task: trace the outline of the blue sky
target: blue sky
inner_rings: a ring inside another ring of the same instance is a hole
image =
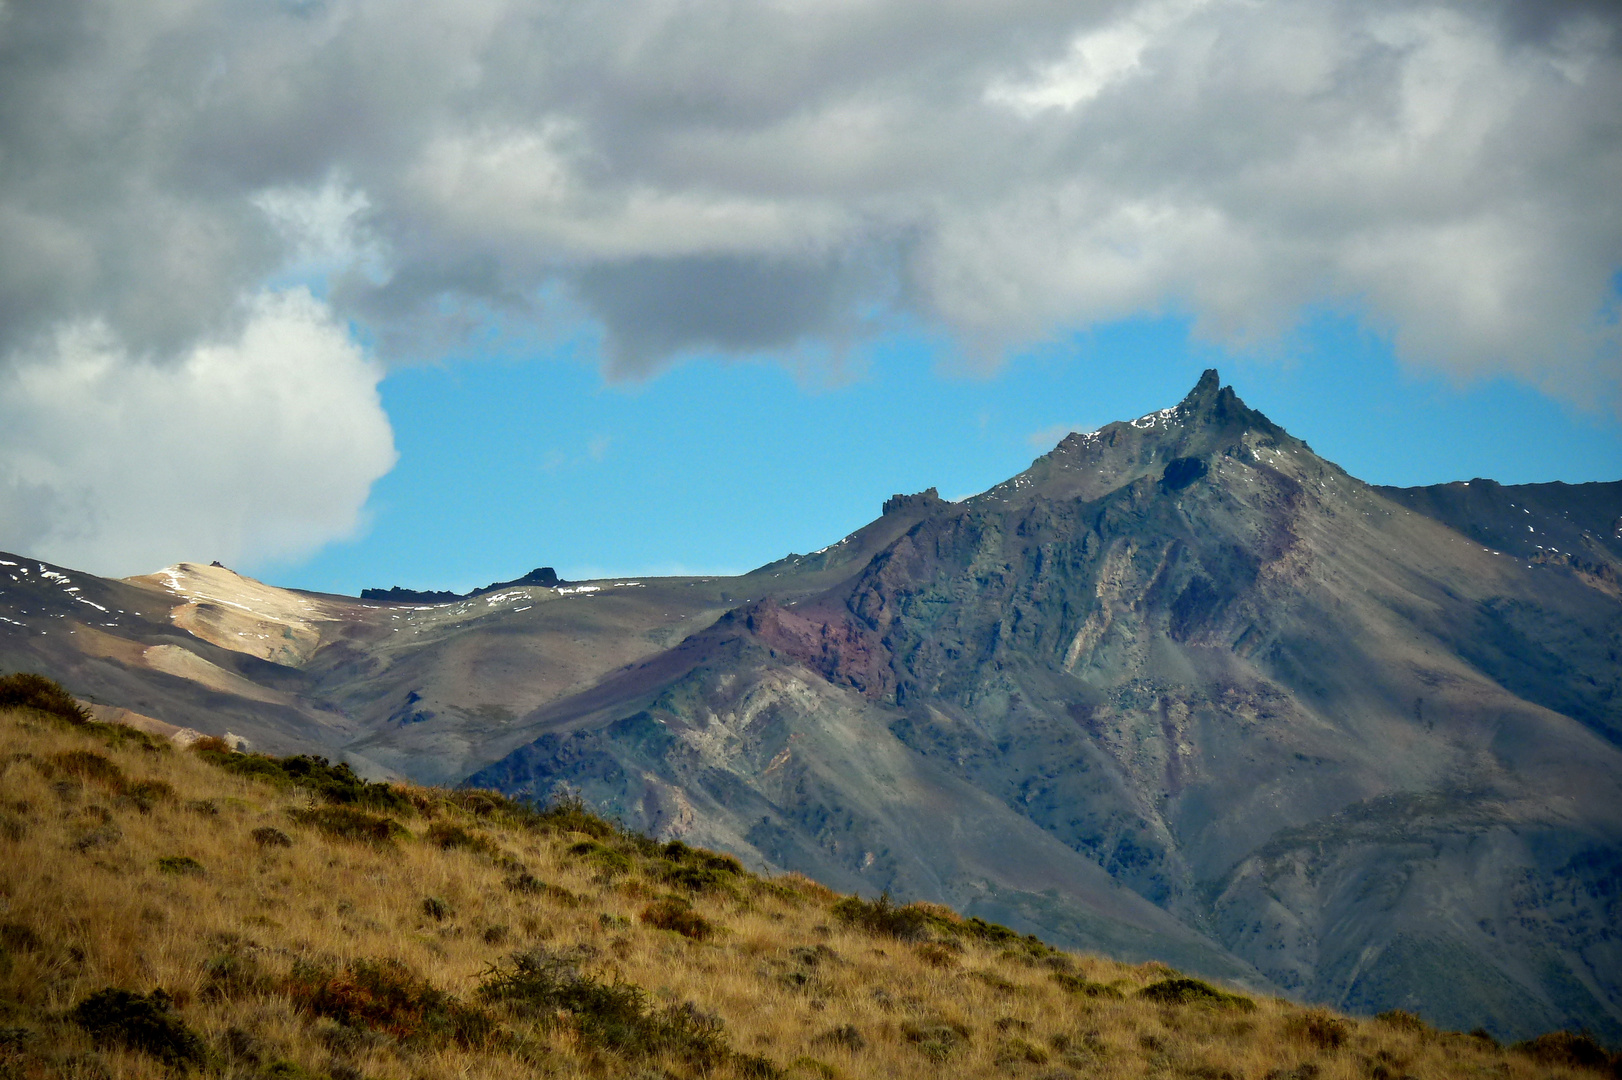
[[[1292,341],[1288,355],[1238,356],[1191,341],[1187,319],[1140,319],[1107,326],[1018,357],[990,374],[969,374],[940,358],[940,343],[902,335],[873,347],[841,379],[808,381],[775,361],[694,357],[642,381],[606,381],[591,334],[544,354],[471,357],[394,372],[381,385],[401,459],[373,488],[362,536],[330,545],[304,563],[246,568],[282,585],[350,594],[374,585],[467,590],[551,564],[566,578],[635,574],[738,573],[789,553],[815,550],[873,519],[887,495],[936,487],[949,499],[976,493],[1026,467],[1072,427],[1081,431],[1175,403],[1210,365],[1248,401],[1362,479],[1405,486],[1484,476],[1511,483],[1622,479],[1622,426],[1603,412],[1582,413],[1509,378],[1456,383],[1402,372],[1389,345],[1345,318],[1323,317]]]
[[[744,0],[277,0],[159,5],[60,0],[4,7],[0,40],[0,548],[110,577],[211,558],[282,583],[349,592],[372,585],[467,588],[550,564],[566,574],[740,570],[830,541],[869,519],[887,494],[932,486],[961,497],[1018,471],[1060,433],[1168,405],[1212,365],[1248,400],[1360,477],[1403,484],[1488,475],[1507,481],[1618,479],[1622,413],[1622,9],[1608,0],[1087,0],[934,5],[902,0],[762,4]]]

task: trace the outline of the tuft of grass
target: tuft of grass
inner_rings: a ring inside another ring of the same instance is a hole
[[[156,859],[156,865],[160,872],[174,875],[205,876],[206,871],[203,865],[197,860],[189,856],[169,856]]]

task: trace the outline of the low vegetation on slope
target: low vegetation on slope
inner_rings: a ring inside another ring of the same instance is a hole
[[[1439,1032],[1400,1012],[1365,1022],[1214,987],[1156,964],[1132,966],[1055,951],[1034,939],[936,907],[839,896],[804,878],[753,876],[730,857],[631,834],[568,802],[540,811],[489,793],[370,784],[320,759],[242,756],[213,741],[183,752],[131,730],[90,723],[58,688],[0,678],[0,1078],[71,1077],[108,1080],[192,1074],[272,1080],[499,1077],[1193,1077],[1205,1080],[1393,1080],[1398,1077],[1595,1077],[1618,1066],[1586,1038],[1562,1034],[1505,1050],[1484,1037]]]

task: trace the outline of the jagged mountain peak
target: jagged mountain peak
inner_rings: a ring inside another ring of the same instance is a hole
[[[1028,469],[967,502],[979,508],[998,503],[1024,503],[1035,499],[1094,500],[1144,479],[1173,491],[1200,477],[1219,474],[1217,459],[1294,475],[1339,469],[1317,457],[1307,444],[1244,403],[1230,386],[1222,386],[1217,369],[1207,369],[1181,402],[1130,420],[1115,421],[1089,432],[1072,432]]]

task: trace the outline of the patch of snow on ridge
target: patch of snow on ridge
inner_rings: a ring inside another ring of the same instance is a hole
[[[601,587],[593,585],[580,585],[582,586],[566,587],[556,589],[557,595],[589,594],[601,591]]]
[[[1176,405],[1144,415],[1130,422],[1132,427],[1142,430],[1167,425],[1178,417],[1179,409]]]

